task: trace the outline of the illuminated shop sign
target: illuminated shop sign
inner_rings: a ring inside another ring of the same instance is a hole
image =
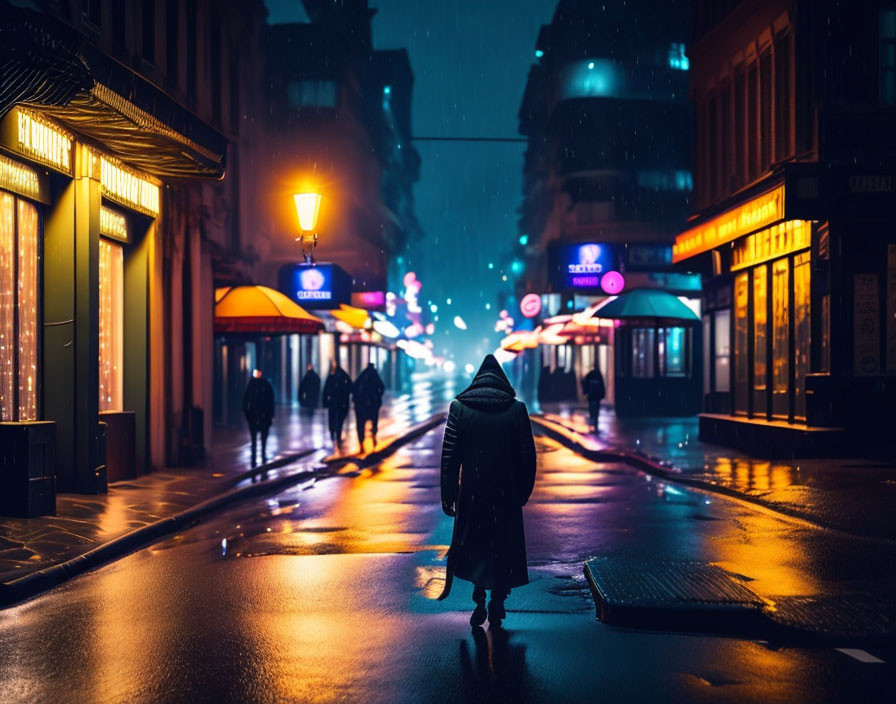
[[[123,242],[128,242],[128,224],[127,217],[123,214],[103,206],[100,207],[100,234]]]
[[[784,219],[784,186],[782,185],[677,236],[673,248],[673,262],[678,262],[714,248]]]
[[[158,185],[110,161],[105,157],[101,157],[101,182],[103,195],[114,201],[154,217],[158,215],[160,210],[160,189]]]
[[[767,261],[800,250],[809,248],[811,243],[811,222],[802,220],[789,220],[767,228],[745,238],[735,246],[732,255],[731,271],[734,271]]]
[[[42,200],[43,189],[41,176],[33,169],[0,155],[0,189],[9,191],[37,200]]]
[[[619,268],[618,251],[611,245],[590,242],[573,244],[557,243],[550,245],[548,254],[549,268],[549,279],[554,291],[596,289],[600,291],[603,277]]]
[[[16,110],[16,140],[18,151],[39,162],[70,174],[72,169],[72,138],[57,127],[52,126],[21,110]]]
[[[303,307],[328,309],[338,308],[341,303],[349,303],[351,296],[350,286],[351,282],[350,277],[338,266],[328,263],[318,263],[313,265],[307,264],[288,265],[281,268],[279,277],[280,291]]]

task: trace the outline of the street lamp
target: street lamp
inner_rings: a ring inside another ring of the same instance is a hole
[[[305,262],[313,263],[313,252],[317,244],[317,235],[316,228],[322,197],[319,193],[312,192],[293,194],[301,233],[296,239],[300,243]]]

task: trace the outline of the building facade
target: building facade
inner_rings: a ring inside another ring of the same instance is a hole
[[[261,3],[145,0],[132,3],[46,0],[29,5],[0,3],[5,82],[0,97],[0,296],[0,418],[5,430],[50,425],[53,446],[38,450],[51,457],[59,490],[92,493],[104,491],[107,481],[199,459],[209,438],[212,340],[213,272],[216,258],[227,259],[238,246],[240,206],[235,179],[249,90],[258,84],[252,73],[252,47],[246,40],[264,18]],[[32,486],[21,495],[26,504],[39,488]]]
[[[596,3],[579,0],[560,0],[551,23],[541,28],[519,115],[519,132],[527,138],[517,257],[526,264],[516,292],[519,300],[527,293],[541,294],[548,314],[571,313],[626,289],[656,288],[682,296],[698,297],[699,279],[672,271],[671,244],[688,212],[692,187],[687,45],[690,34],[689,2]],[[609,397],[623,413],[686,413],[698,411],[695,385],[700,363],[695,334],[678,325],[659,330],[644,328],[616,350],[610,335],[598,345],[544,350],[544,366],[574,368],[579,375],[598,364],[609,382]],[[657,384],[666,385],[673,376],[685,386],[669,395],[669,407],[657,402]],[[653,389],[645,397],[643,384]]]
[[[881,443],[881,431],[896,423],[896,244],[893,221],[896,96],[896,5],[882,1],[848,4],[826,1],[750,0],[722,3],[699,0],[694,3],[694,44],[690,56],[696,135],[694,212],[689,227],[676,238],[673,258],[685,268],[702,274],[705,282],[704,337],[704,411],[700,425],[703,439],[773,453],[804,454],[860,450]]]

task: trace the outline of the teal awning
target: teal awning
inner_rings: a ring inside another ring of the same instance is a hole
[[[695,323],[699,322],[699,318],[695,312],[681,301],[677,296],[662,290],[652,289],[637,289],[622,294],[596,310],[592,317],[619,320],[640,320],[661,322]]]

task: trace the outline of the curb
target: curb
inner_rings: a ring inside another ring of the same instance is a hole
[[[707,493],[718,495],[762,509],[814,528],[821,529],[853,538],[859,538],[892,545],[896,544],[896,540],[878,535],[848,530],[843,527],[803,513],[740,492],[723,485],[716,484],[683,475],[680,470],[670,467],[639,453],[618,449],[606,449],[598,450],[587,447],[580,440],[580,434],[564,426],[537,415],[533,415],[529,417],[542,434],[560,443],[580,456],[595,462],[620,462],[628,464],[653,476]]]
[[[205,517],[231,504],[273,492],[320,475],[316,470],[304,470],[246,486],[231,489],[171,516],[138,528],[66,561],[0,584],[0,609],[4,609],[48,591],[77,576],[123,557],[165,536],[196,524]],[[366,455],[356,455],[337,458],[325,463],[331,467],[352,463],[365,467],[376,463],[444,422],[447,414],[439,413]],[[278,458],[233,478],[235,483],[279,467],[286,466],[318,450],[308,450]]]

